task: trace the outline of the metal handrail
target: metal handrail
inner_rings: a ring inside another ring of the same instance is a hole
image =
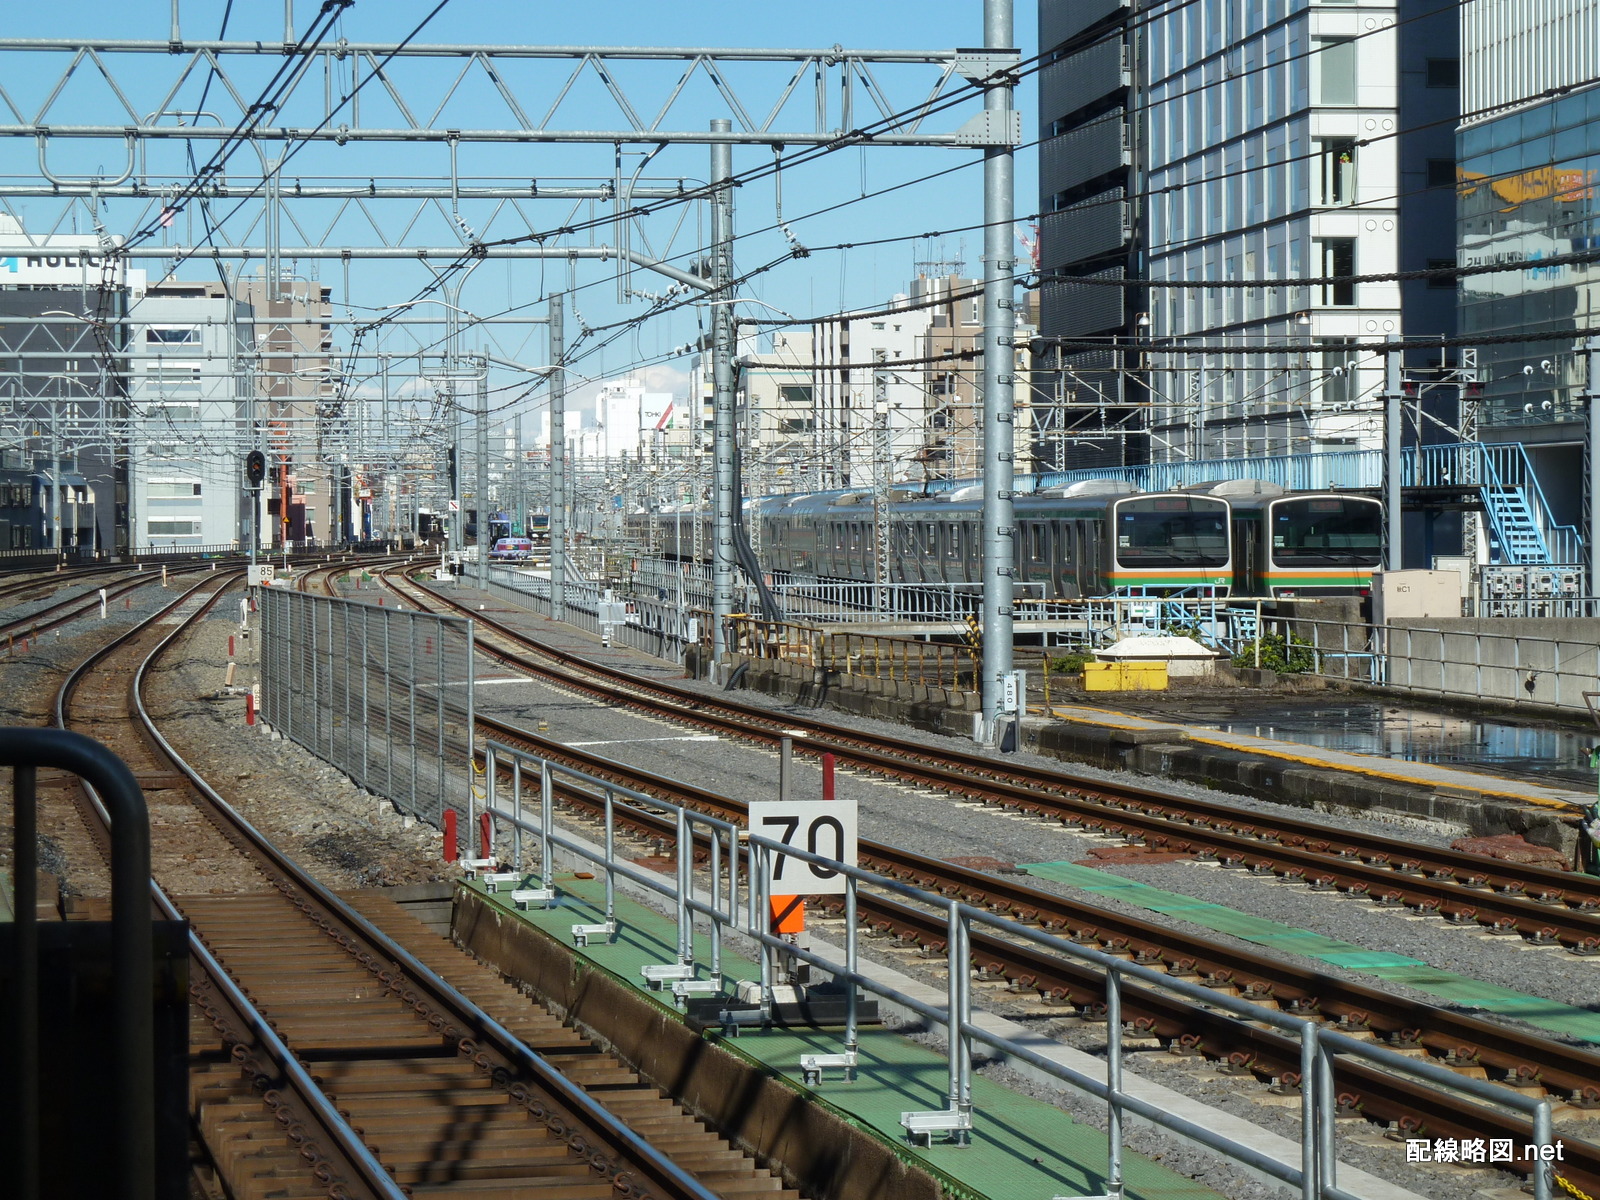
[[[145,891],[150,875],[150,837],[148,813],[141,788],[128,766],[102,743],[65,729],[0,727],[0,765],[14,768],[15,988],[16,1003],[15,1086],[19,1161],[11,1166],[19,1198],[35,1200],[40,1187],[38,987],[36,771],[40,766],[67,771],[82,779],[111,815],[113,1025],[116,1086],[111,1090],[120,1195],[136,1200],[153,1200],[155,1189],[153,938],[150,909]]]

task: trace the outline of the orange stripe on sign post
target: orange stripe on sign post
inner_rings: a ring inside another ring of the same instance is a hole
[[[803,932],[805,927],[805,906],[803,897],[796,895],[774,895],[769,897],[770,932],[775,935],[797,934]]]

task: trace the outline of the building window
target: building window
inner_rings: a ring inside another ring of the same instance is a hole
[[[1426,86],[1433,88],[1459,88],[1460,66],[1458,58],[1428,58],[1426,62]]]
[[[1324,206],[1335,206],[1351,204],[1355,201],[1355,163],[1356,147],[1354,141],[1349,139],[1318,139],[1317,174],[1318,190],[1317,203]]]
[[[1355,274],[1355,238],[1327,238],[1315,240],[1319,275],[1326,277],[1347,277]],[[1355,305],[1355,284],[1347,278],[1319,285],[1321,305]]]
[[[202,495],[202,483],[184,480],[171,481],[165,480],[150,480],[147,485],[147,495],[149,499],[173,499],[198,497]]]
[[[145,336],[146,343],[152,345],[181,345],[198,344],[200,340],[199,328],[192,326],[151,326],[146,329]]]
[[[200,522],[192,520],[152,520],[147,521],[147,535],[154,537],[198,537],[201,531]]]
[[[1428,159],[1426,163],[1426,186],[1431,189],[1436,188],[1454,188],[1457,176],[1455,160],[1451,159]]]
[[[1356,393],[1353,368],[1354,360],[1349,351],[1329,350],[1323,353],[1324,377],[1322,392],[1323,407],[1334,408],[1347,408],[1353,403]],[[1349,338],[1330,338],[1331,343],[1348,343],[1354,340]]]
[[[783,401],[789,403],[810,405],[813,401],[813,388],[809,385],[779,385],[779,398]]]
[[[1452,275],[1430,275],[1427,280],[1428,287],[1433,289],[1452,290],[1456,287],[1456,277]],[[1458,264],[1452,259],[1429,258],[1427,262],[1427,269],[1431,271],[1441,271],[1453,268]]]
[[[1316,42],[1315,68],[1317,81],[1317,103],[1327,105],[1354,105],[1357,101],[1357,47],[1354,39],[1324,39]]]

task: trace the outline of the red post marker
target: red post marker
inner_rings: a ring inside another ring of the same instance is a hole
[[[245,721],[248,727],[255,725],[255,706],[254,697],[252,692],[247,692],[245,696],[246,703],[245,708]]]
[[[385,602],[384,597],[380,596],[377,604],[381,607],[385,607]]]
[[[831,753],[824,753],[822,757],[822,800],[832,802],[835,798],[835,756]]]
[[[235,654],[235,639],[233,635],[228,636],[228,655],[231,660]]]
[[[493,837],[493,821],[492,814],[486,811],[480,814],[479,820],[480,826],[480,857],[485,858],[491,857]]]
[[[458,855],[457,832],[457,815],[454,809],[445,809],[443,815],[443,860],[448,863],[457,861]]]
[[[131,610],[131,597],[125,597],[125,610]]]

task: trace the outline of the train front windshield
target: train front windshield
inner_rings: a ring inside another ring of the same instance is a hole
[[[1382,532],[1381,506],[1371,501],[1340,497],[1320,497],[1279,501],[1272,508],[1271,530],[1273,558],[1280,563],[1304,566],[1335,565],[1376,566],[1381,560]]]
[[[1118,561],[1131,567],[1184,565],[1221,568],[1229,563],[1229,544],[1226,506],[1214,500],[1182,497],[1158,497],[1123,501],[1117,506],[1115,520]]]

